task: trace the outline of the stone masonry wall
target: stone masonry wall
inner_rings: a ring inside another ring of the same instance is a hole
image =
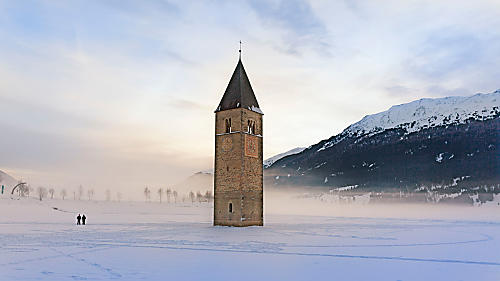
[[[214,225],[244,226],[251,225],[263,225],[263,169],[262,162],[263,158],[262,137],[262,115],[246,109],[237,108],[216,113],[215,161],[214,192]],[[254,138],[257,144],[257,157],[245,156],[245,135],[248,135],[247,128],[247,121],[250,119],[255,121],[255,133],[247,137]],[[225,118],[231,118],[231,133],[225,133]],[[229,204],[232,203],[232,212],[229,212]]]

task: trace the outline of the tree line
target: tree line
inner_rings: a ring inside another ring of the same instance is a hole
[[[58,198],[64,200],[68,199],[79,200],[87,200],[91,201],[95,199],[96,191],[92,188],[85,189],[81,184],[76,189],[70,190],[63,188],[57,190],[52,187],[45,187],[41,186],[34,188],[28,184],[22,184],[19,181],[20,185],[15,190],[15,194],[21,197],[27,197],[34,196],[41,201],[45,199],[51,199]],[[200,203],[205,202],[209,203],[213,202],[213,196],[212,191],[208,190],[204,193],[199,191],[195,192],[191,191],[187,194],[181,197],[177,191],[170,188],[159,188],[154,192],[160,204],[166,199],[166,203],[189,202],[189,201],[193,204],[196,202]],[[110,201],[114,200],[120,202],[123,197],[121,192],[113,193],[110,189],[106,189],[103,194],[106,201]],[[146,203],[152,201],[152,189],[146,186],[143,191]]]
[[[28,184],[21,184],[13,191],[20,197],[26,197],[35,196],[41,201],[45,199],[53,199],[58,197],[60,199],[65,200],[72,197],[73,200],[94,200],[95,190],[91,188],[85,190],[81,184],[78,188],[69,191],[65,188],[60,188],[58,193],[55,188],[51,187],[47,187],[41,186],[34,188]],[[112,201],[112,193],[110,189],[106,189],[104,192],[104,197],[106,201]],[[115,197],[116,201],[121,201],[122,197],[122,192],[116,192]]]
[[[180,199],[178,192],[169,188],[165,189],[159,187],[156,191],[158,201],[161,203],[165,195],[168,203],[170,203],[172,198],[174,204],[181,200],[183,202],[189,200],[193,203],[197,202],[201,203],[202,202],[206,202],[210,203],[213,201],[213,197],[212,193],[209,189],[203,194],[199,191],[196,192],[190,191],[189,194],[184,196]],[[152,191],[149,187],[145,187],[143,191],[144,196],[146,202],[151,202],[151,197]]]

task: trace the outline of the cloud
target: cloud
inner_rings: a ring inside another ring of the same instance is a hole
[[[484,44],[478,37],[473,34],[468,34],[452,29],[448,28],[432,32],[421,44],[420,51],[413,56],[409,61],[409,66],[411,73],[424,76],[427,79],[437,80],[442,79],[473,65],[480,64],[483,62]]]
[[[321,20],[316,16],[309,3],[303,0],[281,1],[281,0],[272,2],[256,0],[253,0],[248,2],[259,18],[266,26],[278,31],[282,37],[281,44],[274,47],[293,55],[300,55],[304,50],[304,48],[311,48],[323,55],[330,55],[330,44],[325,40],[328,36],[327,29]]]

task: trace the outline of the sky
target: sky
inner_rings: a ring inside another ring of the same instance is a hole
[[[308,1],[304,0],[272,1],[130,1],[126,0],[84,1],[34,1],[0,0],[0,169],[33,185],[72,188],[82,185],[87,188],[120,190],[140,194],[145,186],[167,187],[198,171],[212,168],[214,152],[214,113],[238,60],[238,41],[242,41],[242,60],[264,115],[264,154],[266,158],[299,146],[306,147],[337,134],[366,115],[386,110],[393,105],[429,97],[460,96],[491,92],[500,89],[500,1],[383,1]]]

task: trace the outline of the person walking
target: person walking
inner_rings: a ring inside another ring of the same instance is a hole
[[[82,217],[81,216],[79,213],[77,217],[76,216],[77,220],[77,225],[80,225],[80,221]]]
[[[86,223],[86,217],[83,213],[82,220],[82,224],[85,225]]]

